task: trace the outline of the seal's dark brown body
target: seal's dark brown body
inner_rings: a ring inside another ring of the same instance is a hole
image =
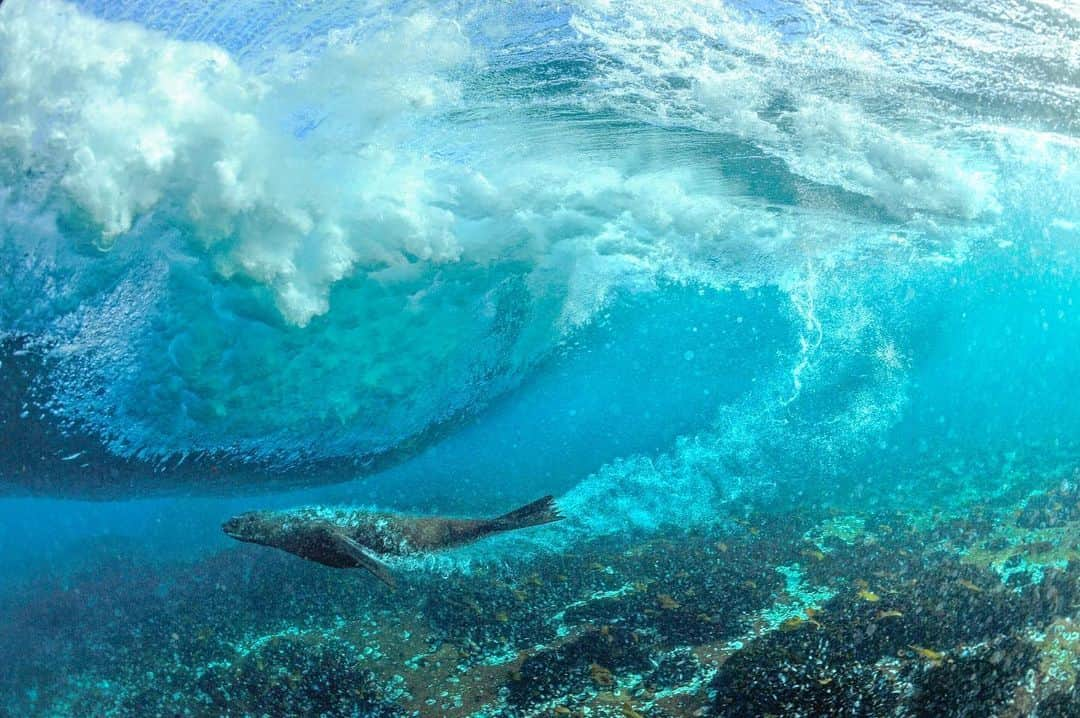
[[[497,518],[485,519],[409,516],[331,507],[306,507],[283,511],[251,512],[234,517],[223,525],[223,531],[239,540],[275,547],[312,561],[336,568],[364,567],[392,586],[393,578],[378,557],[416,555],[467,544],[490,534],[548,523],[562,518],[554,504],[553,498],[548,496]]]

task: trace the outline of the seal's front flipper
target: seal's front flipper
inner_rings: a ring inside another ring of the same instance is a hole
[[[396,590],[396,582],[388,567],[376,558],[353,539],[343,534],[337,533],[335,537],[341,551],[357,562],[357,567],[363,567],[369,571],[392,589]]]

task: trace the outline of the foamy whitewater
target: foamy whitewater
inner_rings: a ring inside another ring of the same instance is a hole
[[[388,469],[399,481],[463,487],[479,505],[537,489],[558,491],[581,530],[712,520],[716,504],[746,493],[787,495],[817,478],[828,486],[861,481],[867,465],[905,466],[896,456],[941,441],[1071,443],[1080,413],[1054,389],[1076,374],[1070,342],[1080,329],[1073,305],[1080,231],[1080,17],[1070,3],[1041,0],[1006,4],[595,2],[560,4],[240,3],[6,0],[0,13],[0,324],[7,418],[20,440],[6,448],[4,486],[49,495],[123,496],[337,482]],[[1003,387],[988,366],[1026,380],[1023,391]],[[945,345],[966,351],[968,366],[939,361]],[[1057,298],[1057,310],[1029,313],[1035,296]],[[998,301],[1010,319],[985,319],[986,301]]]

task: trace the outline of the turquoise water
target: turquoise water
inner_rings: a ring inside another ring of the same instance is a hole
[[[567,519],[400,566],[418,597],[487,569],[551,578],[550,562],[666,539],[690,552],[700,536],[738,536],[747,517],[897,510],[922,531],[921,511],[971,517],[1000,499],[1000,516],[977,528],[987,548],[1006,520],[1046,494],[1060,519],[1017,541],[1067,551],[1046,560],[1076,583],[1074,496],[1080,432],[1080,254],[1080,15],[1069,1],[832,2],[330,3],[6,0],[0,10],[0,561],[9,638],[29,626],[25,607],[71,589],[103,563],[153,572],[163,598],[191,567],[246,565],[270,554],[274,569],[303,581],[351,581],[228,539],[219,524],[241,510],[337,502],[418,514],[493,515],[553,493]],[[115,695],[80,703],[101,680],[130,687],[116,662],[78,657],[86,684],[61,690],[47,668],[4,683],[7,710],[45,715],[74,711],[140,713]],[[723,715],[826,710],[813,701],[739,711],[723,700],[725,678],[660,682]],[[562,703],[504,696],[486,714],[542,714],[560,705],[604,715],[605,677],[592,671],[593,694]],[[1047,633],[1079,619],[1066,608],[1018,610],[1002,630]],[[746,621],[798,583],[787,568],[774,593],[729,604]],[[533,615],[561,616],[585,596],[621,588],[596,584],[536,607]],[[934,666],[914,695],[948,694],[947,663],[917,653]],[[986,636],[932,646],[916,632],[896,645],[959,652],[994,643]],[[249,639],[273,630],[239,614],[213,617]],[[223,714],[222,704],[177,702],[165,711]],[[368,604],[334,610],[347,623],[377,614]],[[986,557],[982,568],[1007,591],[1010,572]],[[847,590],[817,577],[829,590],[803,603],[821,605]],[[728,629],[710,638],[754,644],[755,636]],[[318,608],[306,607],[290,620],[319,624]],[[655,697],[644,714],[681,714]],[[501,615],[476,588],[478,615]],[[816,560],[797,549],[768,563]],[[679,633],[664,648],[706,645]],[[955,556],[983,555],[957,542]]]

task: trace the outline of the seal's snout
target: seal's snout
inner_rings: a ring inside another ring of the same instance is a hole
[[[237,519],[235,517],[225,521],[222,525],[222,529],[225,534],[233,538],[238,538],[239,530]]]
[[[249,521],[246,515],[239,515],[229,519],[222,524],[222,529],[224,533],[232,538],[240,540],[245,540],[249,538],[249,532],[246,528],[249,523]]]
[[[247,512],[230,518],[222,524],[222,529],[225,534],[239,541],[258,543],[265,543],[268,539],[268,532],[272,529],[272,524],[263,512]]]

